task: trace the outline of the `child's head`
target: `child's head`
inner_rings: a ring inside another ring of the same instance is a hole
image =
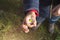
[[[60,4],[58,5],[57,6],[53,8],[53,15],[56,16],[60,16]]]

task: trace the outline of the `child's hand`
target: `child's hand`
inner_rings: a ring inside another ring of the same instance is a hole
[[[27,14],[23,21],[22,26],[24,32],[27,33],[29,32],[28,26],[29,28],[36,27],[37,22],[36,21],[36,17],[35,12],[30,12],[28,13]]]
[[[60,7],[58,10],[58,14],[60,17]]]
[[[56,10],[53,14],[55,16],[60,16],[60,8]]]
[[[54,16],[60,16],[60,4],[58,5],[54,8],[53,7],[53,11],[52,11]]]

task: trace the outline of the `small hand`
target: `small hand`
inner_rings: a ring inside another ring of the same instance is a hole
[[[53,16],[60,16],[60,7],[56,7],[58,8],[54,8],[53,11]]]
[[[28,26],[29,28],[36,27],[37,22],[36,21],[36,17],[35,12],[28,12],[26,16],[23,21],[22,26],[24,32],[27,33],[29,32]],[[31,20],[31,18],[32,18],[32,19]]]

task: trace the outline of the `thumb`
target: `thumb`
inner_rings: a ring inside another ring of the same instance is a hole
[[[33,23],[34,27],[38,26],[37,25],[37,23],[36,19]]]

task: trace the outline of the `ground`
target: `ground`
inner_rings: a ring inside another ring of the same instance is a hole
[[[21,30],[21,26],[20,26],[23,20],[24,16],[22,7],[23,5],[21,0],[0,0],[0,40],[60,40],[60,33],[59,26],[58,28],[56,24],[55,30],[55,34],[53,35],[49,34],[48,30],[47,32],[47,26],[46,28],[47,24],[47,22],[45,23],[44,21],[44,24],[43,24],[39,27],[40,28],[35,31],[31,30],[30,31],[28,34],[25,33]]]

